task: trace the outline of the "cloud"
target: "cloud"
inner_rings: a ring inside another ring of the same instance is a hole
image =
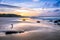
[[[56,10],[53,11],[55,12],[60,12],[60,9],[56,9]]]
[[[60,8],[46,8],[48,9],[44,8],[45,9],[39,8],[32,8],[28,9],[26,8],[22,8],[24,9],[20,9],[19,11],[21,15],[26,16],[60,16]],[[20,10],[21,10],[21,11],[20,12]]]
[[[31,0],[34,2],[38,2],[40,0]]]
[[[0,4],[0,12],[4,13],[5,12],[13,12],[15,9],[19,9],[21,7],[15,6],[4,4]]]
[[[56,17],[56,16],[60,17],[60,9],[56,9],[52,10],[53,9],[49,10],[45,10],[38,16],[45,16],[52,17]]]
[[[60,8],[43,8],[45,9],[41,8],[23,8],[25,7],[18,9],[5,9],[7,8],[3,9],[0,9],[1,12],[13,12],[11,11],[17,12],[20,16],[20,14],[24,16],[60,16]]]
[[[39,4],[41,3],[36,3],[32,2],[34,3],[30,2],[25,2],[23,3],[19,3],[13,4],[21,7],[30,8],[39,8],[41,6]]]
[[[15,10],[8,8],[0,8],[0,12],[11,12]]]

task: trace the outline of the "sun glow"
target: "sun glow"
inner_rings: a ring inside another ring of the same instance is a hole
[[[19,9],[21,10],[16,10],[17,14],[24,16],[35,16],[40,15],[38,13],[40,12],[33,10],[28,10],[22,9],[24,10]]]
[[[27,10],[15,10],[18,12],[30,12]]]

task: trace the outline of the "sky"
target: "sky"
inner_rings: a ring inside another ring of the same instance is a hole
[[[60,7],[60,0],[0,0],[1,2],[1,3],[13,5],[17,6],[22,7],[35,8],[51,8]]]
[[[16,9],[13,10],[14,12],[20,15],[21,13],[21,15],[30,16],[28,15],[32,16],[30,15],[35,16],[57,16],[55,15],[60,16],[60,12],[59,14],[60,10],[60,0],[0,0],[0,4],[6,4],[16,6],[20,7],[20,8],[16,10]],[[0,8],[0,10],[1,10],[1,9]],[[10,11],[10,10],[9,9],[9,11]],[[57,10],[57,11],[56,12],[56,10]],[[55,13],[55,14],[54,15],[54,13]]]

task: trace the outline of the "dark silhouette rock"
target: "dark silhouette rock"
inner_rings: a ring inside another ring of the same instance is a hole
[[[57,23],[59,21],[54,21],[54,23]]]
[[[55,24],[60,25],[60,20],[55,20],[54,22]]]
[[[24,21],[25,21],[25,19],[21,19]]]
[[[7,35],[8,34],[14,34],[19,32],[15,31],[8,31],[4,33]]]
[[[37,23],[40,23],[40,21],[37,21]]]
[[[22,33],[25,31],[6,31],[5,33],[6,35],[11,34]]]

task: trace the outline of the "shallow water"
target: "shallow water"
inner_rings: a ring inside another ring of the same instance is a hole
[[[8,29],[10,29],[12,23],[14,25],[13,29],[20,30],[24,30],[25,32],[24,33],[20,33],[8,35],[6,35],[2,32],[0,32],[0,40],[60,40],[60,27],[58,25],[54,25],[54,23],[48,22],[43,20],[39,20],[42,22],[40,23],[36,23],[37,20],[35,19],[36,20],[32,19],[30,21],[30,19],[24,22],[23,20],[22,22],[20,18],[0,18],[0,31]]]

